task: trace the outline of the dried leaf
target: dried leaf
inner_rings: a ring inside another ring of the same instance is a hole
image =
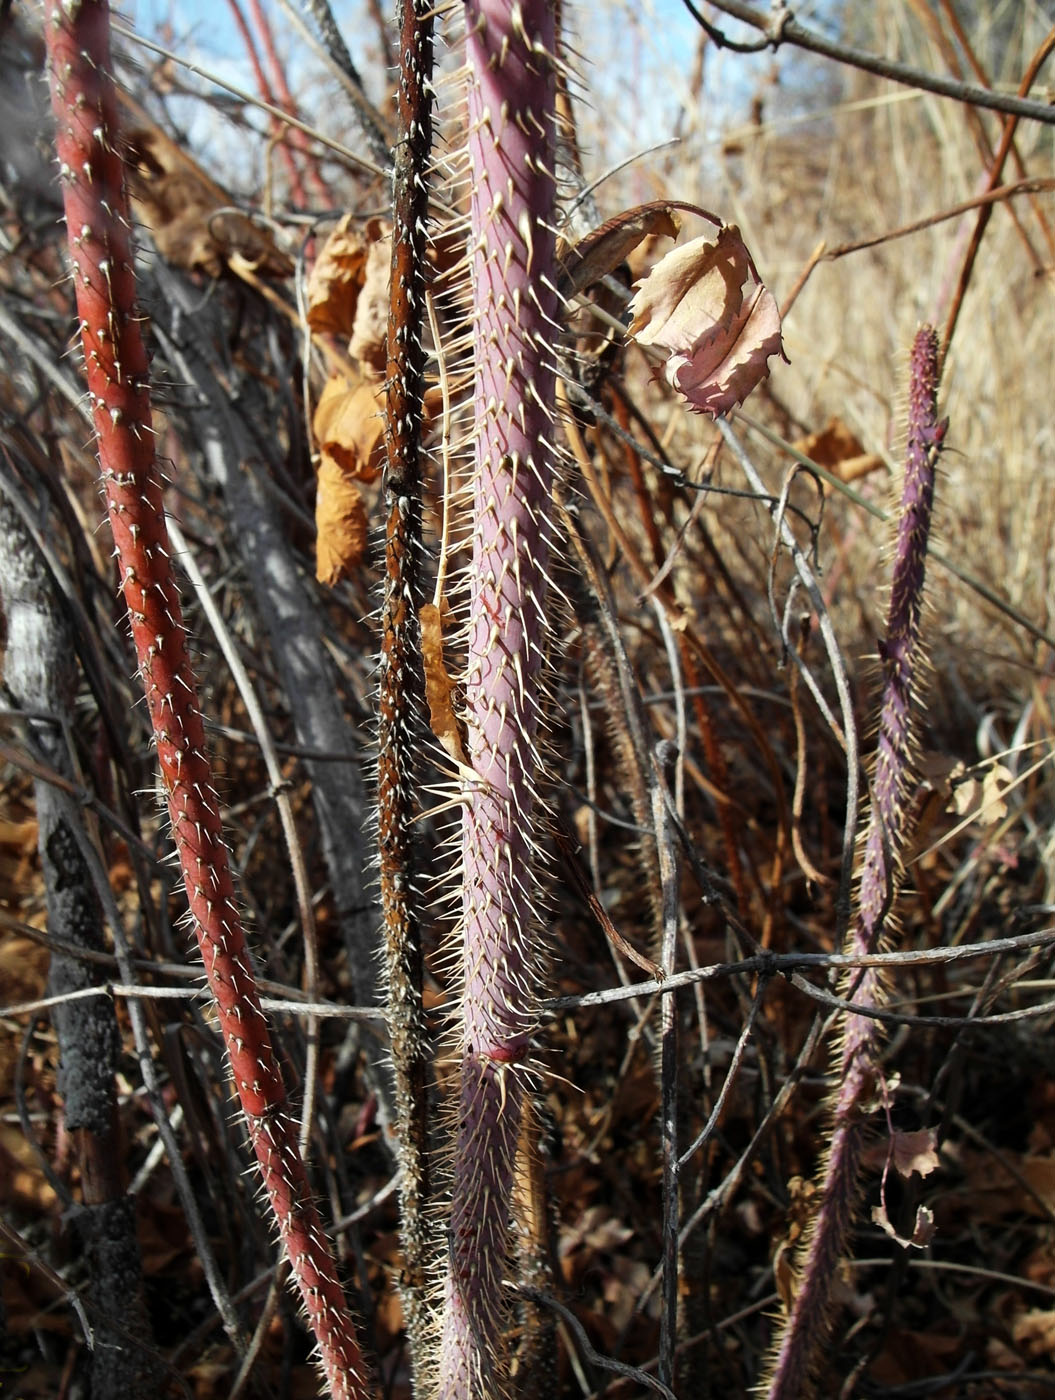
[[[933,1212],[922,1206],[918,1207],[912,1235],[907,1237],[899,1235],[889,1218],[885,1206],[882,1204],[872,1207],[871,1215],[872,1221],[876,1224],[893,1240],[905,1248],[913,1247],[924,1248],[933,1238],[935,1228]]]
[[[31,1146],[17,1126],[0,1123],[0,1179],[4,1184],[4,1206],[31,1212],[39,1219],[54,1207],[57,1198],[51,1185],[43,1173]]]
[[[865,449],[859,439],[841,418],[833,415],[824,428],[797,440],[792,444],[796,449],[822,466],[835,470],[843,460],[861,455]]]
[[[844,482],[850,483],[886,466],[880,454],[866,452],[860,441],[841,418],[833,415],[824,428],[796,441],[792,445],[819,465],[825,467]]]
[[[948,1374],[964,1351],[965,1339],[958,1331],[950,1335],[941,1334],[933,1328],[917,1331],[891,1327],[886,1330],[886,1342],[869,1367],[869,1378],[880,1382],[885,1386],[895,1386],[920,1382],[921,1378]]]
[[[773,297],[757,278],[749,254],[736,226],[724,226],[714,242],[702,237],[670,252],[639,285],[630,306],[635,315],[629,331],[641,345],[655,347],[670,353],[664,372],[671,385],[684,395],[693,411],[722,415],[738,405],[769,372],[768,359],[782,351],[779,314]]]
[[[313,430],[321,452],[333,459],[347,477],[369,482],[375,480],[382,469],[384,460],[384,389],[372,382],[354,383],[342,375],[332,375],[324,388],[313,415]]]
[[[954,810],[962,817],[969,816],[987,826],[994,825],[1006,816],[1008,809],[1004,794],[1012,786],[1013,776],[1004,764],[993,761],[979,774],[966,779],[964,764],[958,764],[951,774]]]
[[[354,326],[356,307],[364,279],[368,246],[381,235],[381,220],[372,220],[364,227],[361,220],[349,213],[340,222],[326,240],[307,281],[307,319],[312,331],[350,337]]]
[[[677,237],[680,225],[667,202],[657,202],[638,206],[611,219],[585,236],[563,255],[559,287],[565,298],[574,296],[613,272],[644,239],[658,236]]]
[[[939,1167],[940,1161],[937,1149],[937,1131],[932,1128],[909,1132],[899,1131],[893,1132],[891,1147],[893,1164],[899,1175],[906,1179],[916,1172],[923,1178]]]
[[[1012,1330],[1013,1341],[1030,1360],[1038,1360],[1043,1357],[1055,1357],[1055,1311],[1039,1309],[1030,1309],[1015,1320]]]
[[[815,1215],[818,1189],[813,1183],[800,1176],[793,1176],[787,1182],[788,1203],[786,1212],[787,1224],[787,1233],[778,1246],[774,1256],[773,1264],[775,1285],[785,1309],[790,1312],[796,1294],[799,1278],[795,1263],[796,1252],[806,1228]]]
[[[365,553],[367,538],[367,513],[357,484],[343,472],[339,464],[329,454],[323,453],[318,472],[316,504],[316,579],[330,587],[353,574]]]
[[[629,330],[641,345],[655,345],[672,353],[692,354],[703,342],[714,338],[721,330],[727,329],[742,308],[744,286],[750,271],[750,257],[736,226],[724,226],[713,243],[703,236],[669,252],[638,285],[630,307],[635,314]]]
[[[425,674],[426,696],[430,714],[430,727],[448,755],[458,764],[469,766],[464,750],[461,729],[451,701],[453,686],[444,662],[441,611],[435,604],[425,604],[419,611],[423,665]]]
[[[0,887],[5,893],[10,890],[25,890],[31,871],[37,862],[38,822],[33,818],[17,822],[0,818]]]
[[[387,334],[389,311],[389,293],[391,269],[391,231],[370,244],[367,252],[363,284],[358,299],[349,351],[362,364],[381,372],[385,369],[387,354]]]
[[[233,207],[231,195],[207,176],[203,169],[159,128],[142,126],[126,130],[131,195],[136,215],[150,230],[161,256],[172,265],[218,278],[236,255],[259,276],[286,277],[292,274],[293,262],[278,248],[268,229]]]

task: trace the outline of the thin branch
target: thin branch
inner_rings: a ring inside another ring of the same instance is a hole
[[[177,53],[144,37],[128,26],[114,19],[111,28],[126,39],[182,67],[207,82],[228,92],[246,105],[256,108],[301,131],[314,141],[332,151],[356,169],[365,170],[376,176],[383,177],[388,173],[383,166],[362,156],[343,144],[327,136],[316,128],[285,112],[279,107],[255,97],[251,93],[228,82],[213,72],[191,62]]]
[[[1044,103],[1001,94],[977,85],[951,79],[829,39],[795,21],[787,7],[782,5],[769,15],[764,15],[741,0],[711,0],[717,9],[763,32],[766,37],[766,44],[774,49],[786,43],[891,81],[967,104],[1019,117],[1033,119],[1048,125],[1055,124],[1055,109]],[[712,25],[708,31],[721,46],[734,47]]]
[[[1055,191],[1055,177],[1028,177],[970,198],[950,207],[907,224],[863,239],[839,245],[823,253],[820,261],[833,261],[853,253],[884,244],[921,231],[957,217],[972,210],[1021,195]]]
[[[167,1000],[208,1001],[210,994],[206,987],[154,987],[135,982],[104,982],[64,993],[0,1007],[0,1018],[12,1018],[33,1014],[57,1006],[102,995],[132,999],[159,1001]],[[260,1000],[261,1007],[267,1010],[295,1015],[361,1022],[376,1027],[383,1032],[384,1010],[365,1007],[349,1007],[328,1002],[300,1001],[285,998],[262,996]]]
[[[859,759],[856,727],[848,677],[831,618],[806,557],[800,548],[780,507],[770,507],[770,513],[777,523],[779,537],[791,554],[798,575],[813,605],[828,656],[840,706],[842,725],[840,730],[812,674],[795,647],[789,647],[788,652],[823,714],[845,748],[847,764],[847,791],[842,850],[840,887],[837,902],[837,936],[841,941],[849,916],[850,884],[859,795]],[[728,423],[719,418],[717,426],[736,457],[752,489],[761,497],[765,497],[765,487],[754,464]]]
[[[681,972],[661,980],[650,980],[588,993],[554,998],[542,1004],[546,1016],[556,1016],[567,1010],[606,1005],[637,998],[672,994],[681,988],[698,982],[731,976],[786,976],[803,969],[843,969],[847,968],[946,965],[970,959],[1055,945],[1055,928],[1034,933],[981,943],[923,950],[851,955],[834,953],[761,953],[735,962],[714,964]],[[840,1009],[858,1011],[862,1009],[853,1004],[829,996],[810,984],[804,984],[801,990]],[[964,1018],[910,1018],[884,1013],[886,1017],[898,1022],[933,1024],[946,1023],[961,1025]]]

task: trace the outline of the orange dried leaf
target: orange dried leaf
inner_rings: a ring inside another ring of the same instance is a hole
[[[321,583],[331,586],[352,575],[362,560],[366,548],[368,527],[366,509],[357,484],[343,472],[339,464],[325,452],[319,465],[316,502],[316,577]]]
[[[313,417],[313,430],[320,449],[337,463],[346,476],[368,482],[375,480],[384,465],[384,389],[369,382],[353,383],[342,375],[332,375],[322,392]]]
[[[670,252],[638,286],[630,306],[635,316],[629,331],[640,344],[669,352],[665,372],[668,382],[686,398],[692,410],[719,416],[738,406],[769,372],[768,361],[773,354],[783,354],[779,315],[774,298],[756,276],[751,258],[736,226],[723,226],[714,242],[702,237]]]
[[[885,462],[879,454],[867,452],[857,437],[841,418],[833,415],[823,429],[795,441],[792,445],[813,461],[829,470],[843,481],[850,483],[885,467]]]
[[[389,312],[392,245],[391,233],[387,232],[371,243],[367,251],[363,284],[357,303],[349,351],[362,364],[381,372],[385,369],[387,354],[387,332]]]
[[[451,700],[453,686],[444,662],[441,611],[435,604],[425,604],[419,611],[423,665],[425,674],[426,696],[430,714],[430,727],[448,755],[459,764],[467,764],[460,728]]]
[[[328,237],[315,263],[307,282],[307,321],[314,332],[350,336],[354,325],[356,308],[364,277],[368,243],[360,221],[350,214],[344,217]]]

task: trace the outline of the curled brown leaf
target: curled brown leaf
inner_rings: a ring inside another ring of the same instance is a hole
[[[726,224],[713,242],[704,236],[668,253],[638,285],[630,307],[635,316],[629,331],[639,344],[668,352],[664,373],[669,383],[685,397],[691,410],[719,416],[738,406],[769,372],[768,360],[775,354],[783,354],[779,314],[774,298],[758,277],[738,228]]]

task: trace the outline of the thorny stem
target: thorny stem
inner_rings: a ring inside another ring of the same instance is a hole
[[[555,349],[557,302],[555,267],[555,15],[547,0],[466,0],[475,426],[469,648],[465,693],[468,760],[478,779],[465,784],[462,851],[463,969],[461,1083],[439,1382],[441,1400],[493,1397],[501,1390],[502,1285],[529,1038],[537,1018],[534,858],[547,574],[552,547],[551,494],[555,476]]]
[[[920,620],[937,460],[947,425],[937,420],[938,338],[931,326],[918,331],[912,350],[908,445],[885,641],[880,644],[883,685],[872,806],[865,842],[857,909],[849,950],[851,954],[871,954],[879,944],[900,878],[900,858],[906,834],[906,790],[911,771],[913,685],[919,663]],[[769,1400],[797,1400],[811,1392],[818,1356],[830,1329],[833,1286],[853,1221],[867,1125],[865,1104],[875,1089],[874,1059],[881,1040],[881,1021],[861,1015],[849,1014],[835,1072],[832,1133],[820,1193],[820,1206],[807,1241],[792,1307],[776,1349],[768,1392]],[[877,1007],[884,999],[881,967],[868,966],[850,980],[847,993],[861,1007]]]
[[[432,0],[400,0],[399,138],[394,155],[394,224],[387,354],[385,510],[386,514],[385,566],[379,687],[378,825],[381,894],[388,987],[388,1018],[399,1125],[400,1192],[404,1259],[403,1301],[414,1373],[419,1376],[424,1359],[426,1258],[428,1235],[423,1209],[429,1197],[428,1128],[428,1041],[422,999],[423,972],[419,900],[413,871],[416,774],[415,750],[424,721],[412,709],[421,703],[423,686],[417,609],[421,601],[421,432],[425,378],[426,257],[431,130]]]
[[[109,10],[104,0],[47,0],[45,29],[58,152],[90,406],[97,436],[101,473],[120,574],[193,926],[200,947],[240,1102],[271,1204],[316,1339],[332,1394],[340,1400],[369,1395],[362,1356],[310,1189],[282,1079],[260,1003],[239,913],[215,794],[164,519],[162,485],[153,449],[147,357],[136,308],[133,257],[110,63]]]

